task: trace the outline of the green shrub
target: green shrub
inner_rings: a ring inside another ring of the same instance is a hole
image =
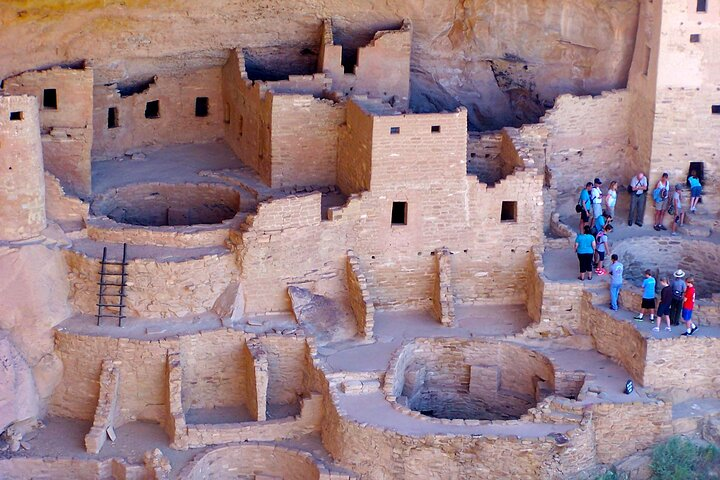
[[[621,474],[617,473],[613,467],[609,470],[605,471],[603,475],[597,476],[595,480],[628,480],[629,478],[628,474]]]
[[[714,446],[700,446],[690,441],[678,437],[674,437],[665,443],[657,446],[653,451],[652,459],[650,467],[653,472],[653,480],[702,480],[715,477],[711,473],[718,461],[718,449]]]

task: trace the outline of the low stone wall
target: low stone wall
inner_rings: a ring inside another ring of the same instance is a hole
[[[15,457],[6,459],[0,459],[0,470],[3,480],[21,480],[46,478],[56,480],[114,480],[120,478],[127,480],[160,480],[155,474],[144,466],[138,465],[129,465],[120,459],[92,460],[84,460],[73,458],[35,457]]]
[[[703,325],[716,326],[720,325],[720,297],[717,293],[711,298],[697,298],[693,310],[693,321],[698,325]],[[620,304],[625,308],[632,311],[640,311],[642,298],[642,289],[627,282],[623,286],[620,295]],[[657,299],[659,302],[659,293]]]
[[[442,325],[451,327],[455,325],[455,297],[452,288],[452,274],[450,260],[451,252],[446,248],[435,250],[435,256],[437,272],[433,290],[433,312]]]
[[[267,401],[268,379],[268,357],[267,353],[258,340],[252,339],[247,342],[247,350],[249,357],[247,362],[249,369],[247,379],[248,407],[254,419],[258,421],[265,421],[267,418]]]
[[[234,255],[228,253],[203,255],[197,258],[158,260],[151,258],[142,258],[129,260],[126,270],[128,275],[128,282],[125,313],[130,316],[148,318],[157,318],[180,317],[188,315],[208,312],[237,275],[237,268]],[[70,287],[69,302],[76,312],[95,316],[97,312],[97,306],[100,259],[72,250],[64,250],[64,255],[69,271],[68,275]]]
[[[99,381],[100,387],[98,402],[95,412],[93,424],[89,432],[85,437],[85,444],[87,452],[95,454],[99,453],[109,434],[109,430],[114,428],[117,411],[118,401],[118,394],[120,383],[119,365],[110,360],[104,360],[102,366],[101,373]]]
[[[373,302],[370,296],[367,279],[360,265],[360,260],[350,249],[348,252],[346,268],[348,291],[350,299],[350,305],[357,322],[358,333],[368,339],[373,338],[374,320],[374,314],[375,310]]]

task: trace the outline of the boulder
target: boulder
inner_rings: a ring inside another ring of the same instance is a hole
[[[8,426],[19,421],[38,416],[39,411],[39,400],[31,369],[23,357],[10,340],[8,332],[0,331],[0,371],[0,431],[5,431]]]

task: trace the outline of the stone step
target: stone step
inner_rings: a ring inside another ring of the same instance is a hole
[[[686,224],[679,228],[678,231],[681,235],[687,235],[687,236],[704,238],[708,237],[712,234],[712,230],[708,227],[699,225],[691,224]]]

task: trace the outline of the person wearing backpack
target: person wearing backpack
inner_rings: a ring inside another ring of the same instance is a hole
[[[657,231],[668,229],[663,224],[663,220],[665,213],[667,210],[667,204],[670,188],[668,177],[669,177],[668,173],[664,173],[658,182],[655,189],[653,191],[653,198],[655,205],[655,210],[654,229]]]
[[[596,260],[597,266],[595,273],[599,275],[605,275],[607,272],[604,267],[604,260],[607,255],[611,254],[608,238],[608,233],[612,232],[613,228],[611,224],[606,224],[602,230],[597,233],[596,238]]]
[[[672,298],[670,308],[670,313],[671,325],[675,326],[679,325],[680,316],[682,311],[684,297],[687,286],[684,280],[685,274],[684,270],[678,269],[673,275],[673,280],[671,284],[672,292]]]

